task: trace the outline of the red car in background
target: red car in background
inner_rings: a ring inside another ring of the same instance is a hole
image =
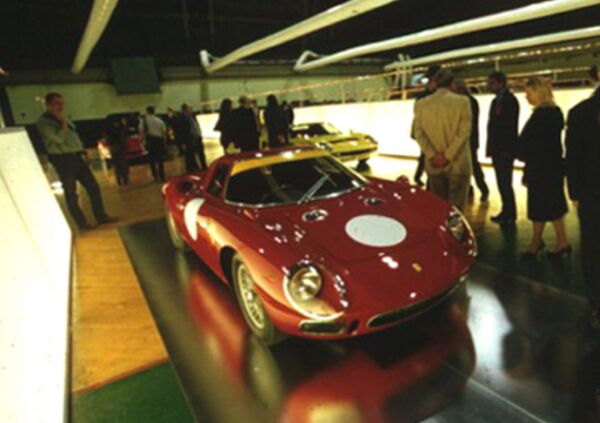
[[[124,120],[127,124],[126,135],[126,144],[125,157],[128,161],[133,162],[144,158],[148,154],[143,143],[138,127],[139,113],[117,113],[106,116],[106,121]],[[103,137],[98,140],[98,150],[101,159],[110,160],[112,157],[110,146],[106,138]]]
[[[181,249],[191,248],[224,282],[233,286],[241,309],[251,330],[266,344],[276,343],[287,334],[304,337],[330,339],[355,336],[383,329],[417,315],[441,302],[465,279],[477,253],[476,240],[467,222],[457,210],[432,194],[409,185],[405,178],[395,182],[372,178],[365,178],[343,165],[324,151],[304,148],[286,148],[277,150],[228,155],[216,160],[205,173],[188,175],[172,179],[163,187],[168,227],[175,246]]]

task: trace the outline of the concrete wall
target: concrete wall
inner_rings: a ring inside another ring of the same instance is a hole
[[[68,380],[68,339],[71,245],[71,232],[24,130],[20,128],[0,129],[0,209],[2,213],[0,224],[0,267],[2,271],[0,286],[0,422],[62,422],[67,420],[68,412],[66,407]]]
[[[111,113],[130,111],[142,111],[148,105],[155,105],[159,113],[164,112],[167,106],[178,107],[184,102],[196,106],[207,100],[219,100],[225,97],[237,98],[241,94],[266,93],[307,87],[296,91],[279,95],[280,99],[295,100],[339,100],[343,98],[363,98],[365,90],[379,89],[382,94],[386,91],[386,84],[383,78],[339,85],[318,86],[349,78],[328,76],[310,77],[299,76],[292,78],[280,78],[216,79],[174,81],[161,83],[161,92],[156,94],[132,95],[118,95],[113,85],[107,83],[39,84],[8,86],[7,92],[16,123],[21,125],[34,122],[43,110],[42,104],[39,100],[48,92],[55,91],[62,93],[65,97],[69,115],[74,120],[100,119]],[[264,103],[264,97],[258,97],[259,103]]]

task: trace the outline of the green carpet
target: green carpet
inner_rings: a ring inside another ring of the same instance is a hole
[[[171,364],[166,363],[105,386],[99,389],[72,396],[71,413],[71,421],[75,423],[180,423],[195,422],[194,418],[184,396]]]

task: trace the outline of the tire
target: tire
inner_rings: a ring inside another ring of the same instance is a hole
[[[173,245],[177,250],[185,252],[185,251],[189,251],[189,247],[184,240],[181,235],[176,225],[171,213],[166,206],[166,215],[165,217],[170,237]]]
[[[266,312],[260,298],[254,288],[254,283],[247,267],[238,254],[235,254],[232,259],[231,270],[232,268],[232,281],[238,303],[244,317],[248,326],[258,339],[264,344],[268,346],[276,344],[287,337],[277,329]]]
[[[363,159],[358,162],[357,169],[358,170],[360,171],[367,170],[370,168],[367,162],[368,162],[368,159]]]

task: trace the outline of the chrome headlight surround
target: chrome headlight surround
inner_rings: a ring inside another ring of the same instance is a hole
[[[323,278],[319,269],[310,263],[302,262],[293,267],[288,276],[284,277],[283,284],[283,290],[286,298],[296,311],[305,317],[314,320],[333,320],[340,316],[342,312],[337,311],[325,301],[318,296],[323,287]]]
[[[452,211],[449,214],[444,225],[446,229],[456,241],[468,249],[469,255],[474,256],[478,255],[478,247],[474,233],[470,225],[462,213],[457,209],[453,207]]]
[[[375,145],[378,145],[378,142],[373,138],[369,135],[366,135],[365,138],[366,141],[371,143]]]
[[[467,234],[468,233],[466,223],[462,215],[454,208],[450,213],[445,223],[445,227],[455,240],[461,243],[464,241]]]

